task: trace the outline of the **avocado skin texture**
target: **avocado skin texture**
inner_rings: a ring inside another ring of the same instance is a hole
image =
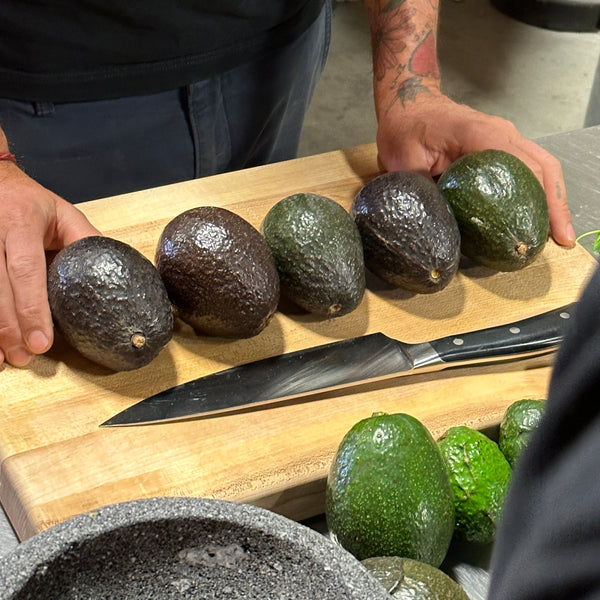
[[[464,426],[457,426],[449,429],[438,442],[441,451],[448,466],[454,495],[456,520],[455,525],[455,533],[457,537],[472,542],[487,544],[493,542],[502,511],[512,473],[512,469],[496,443],[480,431]]]
[[[357,308],[363,297],[365,289],[365,271],[361,239],[353,219],[343,207],[329,198],[313,193],[298,193],[281,200],[270,209],[263,221],[261,229],[273,255],[280,279],[282,295],[310,313],[328,317],[342,316]]]
[[[461,249],[463,254],[477,264],[499,271],[516,271],[532,263],[545,246],[549,235],[549,219],[546,195],[541,185],[529,167],[515,156],[500,150],[489,149],[469,154],[458,159],[443,173],[438,181],[439,188],[452,207],[458,223],[461,235]]]
[[[92,361],[115,371],[133,370],[148,364],[171,339],[173,330],[173,314],[165,288],[154,265],[136,249],[118,240],[101,236],[90,236],[79,240],[65,247],[54,257],[48,269],[47,280],[49,303],[55,325],[71,346]]]
[[[358,226],[363,244],[365,263],[368,269],[390,285],[423,294],[436,292],[446,287],[458,270],[460,259],[460,233],[452,210],[434,183],[421,174],[409,172],[396,171],[385,173],[376,177],[364,186],[354,200],[351,212]]]
[[[545,410],[546,401],[541,399],[521,399],[511,404],[507,409],[500,423],[498,443],[499,447],[512,467],[516,465],[517,461],[529,442],[530,435],[538,426],[541,420]]]
[[[269,324],[278,306],[280,289],[278,275],[269,249],[261,233],[239,215],[221,207],[203,206],[183,212],[170,221],[163,230],[157,248],[155,261],[177,315],[183,321],[189,324],[197,333],[230,338],[247,338],[257,335]]]
[[[454,501],[448,472],[438,447],[422,423],[410,415],[377,413],[355,424],[341,441],[330,469],[326,487],[326,517],[329,530],[341,545],[360,560],[376,556],[401,556],[421,561],[438,567],[446,556],[454,528]]]
[[[448,575],[435,567],[423,562],[395,556],[365,558],[362,563],[384,586],[390,595],[401,600],[469,600],[468,596],[462,587]]]

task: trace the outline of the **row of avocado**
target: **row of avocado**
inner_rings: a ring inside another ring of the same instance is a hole
[[[334,200],[315,193],[298,193],[280,200],[266,214],[259,231],[239,215],[220,207],[200,206],[176,215],[163,229],[155,254],[155,266],[134,248],[116,240],[99,236],[80,240],[61,250],[50,264],[48,275],[48,294],[54,322],[70,344],[88,358],[115,371],[135,369],[149,363],[172,337],[173,313],[200,334],[232,338],[247,338],[258,334],[270,323],[282,296],[311,313],[325,317],[337,317],[351,312],[361,303],[366,287],[366,268],[389,284],[423,294],[443,289],[458,270],[461,253],[480,264],[499,270],[518,270],[533,261],[548,239],[548,214],[544,191],[530,169],[516,157],[496,149],[466,155],[448,168],[437,184],[418,173],[388,172],[368,181],[356,196],[349,212]]]
[[[326,486],[326,520],[331,537],[357,558],[375,567],[383,565],[382,556],[413,560],[438,569],[446,557],[453,537],[479,544],[492,544],[499,523],[513,469],[542,417],[546,400],[523,399],[514,402],[506,409],[498,429],[497,441],[476,429],[461,425],[452,427],[437,442],[423,423],[413,416],[402,413],[376,413],[356,423],[342,439],[332,462]]]

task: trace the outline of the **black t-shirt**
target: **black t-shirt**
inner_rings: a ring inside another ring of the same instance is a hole
[[[582,296],[566,338],[559,351],[553,372],[546,412],[516,467],[493,553],[489,600],[583,600],[600,599],[600,318],[600,270],[597,270]]]
[[[51,0],[0,0],[0,97],[26,100],[71,101],[117,97],[171,89],[228,69],[276,49],[298,37],[318,16],[325,0]]]

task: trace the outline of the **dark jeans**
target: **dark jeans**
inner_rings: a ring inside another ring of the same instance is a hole
[[[331,4],[327,2],[321,16],[300,38],[273,55],[179,89],[155,94],[111,100],[69,103],[28,102],[0,99],[0,123],[22,168],[41,184],[73,203],[139,190],[218,173],[294,158],[297,152],[304,116],[327,57],[331,20]]]

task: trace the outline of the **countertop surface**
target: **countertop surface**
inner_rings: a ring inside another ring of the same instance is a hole
[[[574,227],[577,235],[600,229],[600,177],[598,168],[600,157],[600,126],[554,135],[536,141],[560,159],[565,177],[569,202],[572,211]],[[483,598],[486,578],[485,571],[478,566],[463,568],[458,563],[454,570],[461,582],[473,598]],[[3,511],[0,510],[0,556],[10,552],[19,542]],[[593,243],[596,235],[589,235],[579,241],[589,252],[593,253]],[[480,557],[473,562],[485,565],[488,557]],[[465,561],[470,562],[469,557]]]

